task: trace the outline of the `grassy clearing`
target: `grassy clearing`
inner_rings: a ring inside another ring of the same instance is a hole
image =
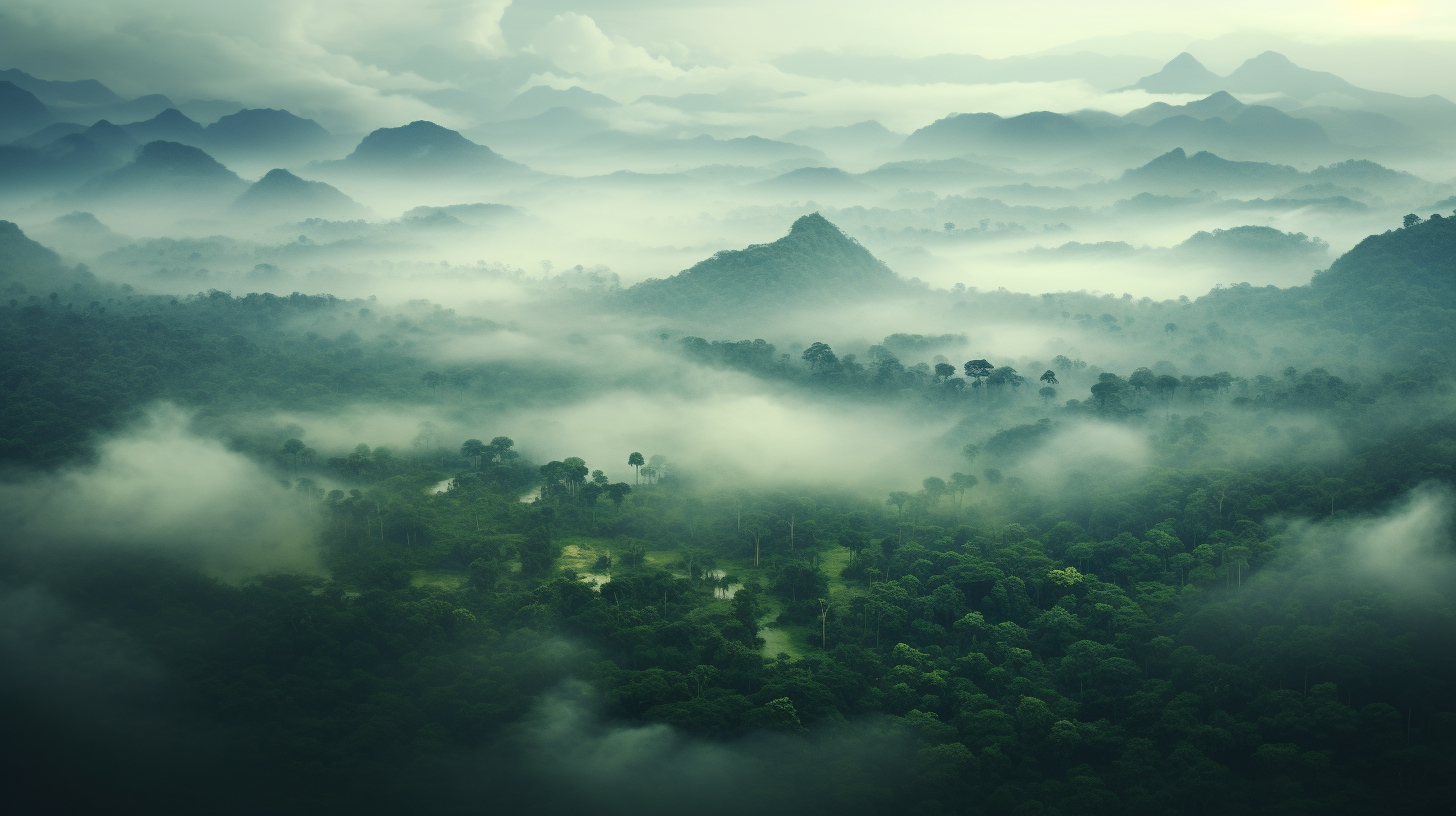
[[[411,573],[410,584],[414,588],[430,587],[447,591],[453,591],[458,589],[467,581],[467,576],[464,572],[447,570],[416,570]]]
[[[612,550],[612,542],[606,539],[577,536],[558,538],[557,543],[561,545],[561,554],[556,565],[562,569],[572,569],[578,572],[590,572],[598,558]]]

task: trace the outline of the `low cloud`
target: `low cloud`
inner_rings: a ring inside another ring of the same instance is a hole
[[[274,571],[314,571],[320,568],[314,542],[320,521],[309,503],[253,461],[189,430],[187,413],[164,404],[154,409],[138,427],[99,443],[95,462],[0,487],[0,520],[18,545],[42,548],[95,548],[174,555],[195,562],[213,574],[231,577]]]
[[[649,814],[690,812],[707,814],[798,813],[822,809],[845,814],[877,811],[913,747],[906,733],[884,722],[846,723],[811,730],[800,738],[758,731],[733,741],[708,741],[663,724],[627,725],[610,722],[599,714],[592,690],[584,683],[568,681],[543,697],[537,708],[502,749],[511,758],[489,770],[488,780],[511,773],[515,792],[537,813],[581,812]]]
[[[1322,528],[1320,532],[1330,536],[1336,544],[1349,552],[1355,569],[1402,587],[1409,587],[1413,584],[1426,586],[1449,575],[1452,567],[1451,539],[1453,511],[1456,507],[1456,499],[1448,485],[1429,483],[1414,489],[1387,513],[1372,518]]]

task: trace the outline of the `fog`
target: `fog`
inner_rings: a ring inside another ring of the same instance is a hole
[[[157,407],[125,433],[99,441],[94,462],[74,466],[53,474],[6,485],[0,492],[0,511],[12,542],[22,547],[50,551],[80,548],[177,556],[214,574],[236,578],[277,570],[308,572],[319,568],[313,540],[317,523],[310,508],[256,463],[224,447],[219,441],[191,434],[187,412],[166,404]]]
[[[155,791],[171,804],[248,786],[223,808],[246,812],[719,812],[1008,813],[1420,811],[1444,780],[1378,769],[1450,766],[1450,568],[1456,327],[1456,13],[1440,2],[1026,3],[1004,6],[919,0],[884,9],[822,2],[599,0],[256,3],[14,0],[0,14],[0,361],[0,714],[25,725],[27,797],[65,788],[50,810],[137,809]]]

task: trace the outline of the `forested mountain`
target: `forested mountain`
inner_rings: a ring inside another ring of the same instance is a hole
[[[1413,214],[1407,216],[1403,228],[1367,237],[1314,278],[1310,290],[1324,310],[1320,322],[1332,327],[1376,337],[1381,341],[1414,353],[1422,348],[1449,350],[1456,346],[1456,246],[1456,218],[1435,213],[1427,221]]]
[[[891,270],[817,212],[797,219],[786,236],[772,243],[721,252],[670,278],[640,283],[620,295],[620,303],[631,308],[663,314],[784,307],[816,302],[860,299],[900,289],[905,286]]]
[[[283,169],[275,168],[245,190],[233,204],[239,211],[265,215],[271,218],[290,218],[301,220],[308,218],[340,218],[345,219],[362,215],[365,209],[334,187],[322,182],[305,180]]]
[[[350,154],[341,160],[321,163],[320,167],[332,170],[408,177],[454,175],[465,173],[497,173],[510,175],[529,171],[525,167],[502,157],[487,147],[474,143],[455,131],[421,120],[396,128],[380,128],[368,134]]]
[[[526,3],[282,4],[50,4],[0,9],[0,39],[24,68],[113,87],[0,72],[0,749],[7,812],[30,814],[733,814],[865,816],[1402,816],[1456,810],[1456,207],[1450,102],[1371,92],[1268,52],[1219,77],[1188,54],[1246,46],[1246,33],[1204,41],[1147,32],[1148,4],[1058,5],[1058,26],[1036,8],[835,8],[832,13],[654,4],[631,13]],[[1436,38],[1404,44],[1425,73],[1398,84],[1395,39],[1333,38],[1359,19],[1410,32],[1418,23],[1365,3],[1300,30],[1300,53],[1400,88],[1445,88]],[[873,55],[844,38],[856,30],[907,54],[945,37],[1009,49],[1071,27],[1088,39],[1022,57]]]
[[[186,200],[217,200],[235,197],[246,189],[247,184],[232,171],[198,148],[176,142],[154,141],[141,146],[133,160],[121,168],[90,180],[71,195],[84,199],[112,199],[143,195],[170,194],[179,202]]]

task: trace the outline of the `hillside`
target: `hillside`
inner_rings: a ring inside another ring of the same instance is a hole
[[[325,162],[320,165],[333,169],[383,174],[452,176],[461,173],[497,172],[514,174],[528,171],[523,165],[507,160],[489,148],[469,140],[457,132],[428,121],[420,120],[401,127],[378,129],[368,134],[349,155],[340,161]]]
[[[76,283],[92,281],[90,274],[71,270],[63,265],[57,253],[31,239],[14,223],[0,220],[0,292],[4,293],[6,299],[24,300],[23,295],[43,295],[51,291],[68,288]]]
[[[1456,266],[1456,218],[1436,215],[1422,222],[1407,215],[1408,226],[1365,238],[1313,279],[1309,291],[1329,325],[1345,331],[1368,334],[1416,351],[1421,348],[1450,349],[1456,344]]]
[[[1198,152],[1190,156],[1181,148],[1176,148],[1142,166],[1125,171],[1118,183],[1138,186],[1139,190],[1184,192],[1195,189],[1226,191],[1232,189],[1263,189],[1297,181],[1301,174],[1293,167],[1259,162],[1231,161],[1205,151]]]
[[[240,211],[282,219],[299,219],[313,217],[344,219],[361,217],[365,212],[363,207],[336,188],[323,182],[305,180],[283,169],[273,169],[243,192],[233,204]]]
[[[140,147],[133,161],[114,171],[91,180],[77,192],[82,195],[142,195],[158,193],[187,197],[197,195],[238,195],[245,189],[246,183],[226,167],[198,148],[174,142],[154,141]]]
[[[631,308],[665,313],[797,305],[812,297],[818,300],[846,300],[894,290],[905,285],[886,265],[817,212],[797,219],[786,236],[772,243],[752,245],[742,250],[722,251],[671,278],[641,282],[620,295]]]
[[[247,109],[224,116],[204,129],[209,144],[219,149],[248,152],[286,151],[291,152],[305,151],[329,143],[331,135],[314,120],[299,117],[286,110],[266,109]]]

